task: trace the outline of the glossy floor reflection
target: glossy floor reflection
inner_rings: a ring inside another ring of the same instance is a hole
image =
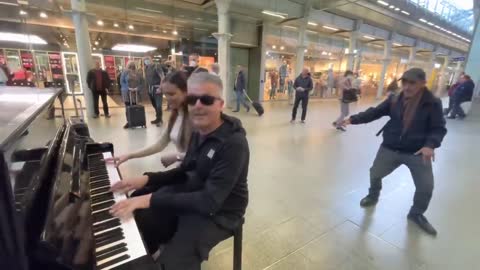
[[[381,199],[376,208],[365,210],[359,207],[359,201],[368,189],[369,169],[382,138],[374,136],[387,119],[363,126],[349,127],[347,133],[339,133],[331,127],[331,122],[337,117],[338,105],[336,101],[311,101],[306,124],[289,124],[291,107],[285,103],[267,103],[264,117],[243,113],[238,114],[247,129],[251,152],[249,183],[251,198],[245,224],[243,261],[245,270],[267,269],[304,270],[339,269],[352,270],[375,269],[436,269],[454,269],[471,270],[478,269],[478,256],[480,252],[480,218],[477,207],[480,203],[480,184],[477,172],[478,164],[480,121],[472,119],[448,122],[449,132],[442,148],[438,150],[434,169],[436,185],[431,206],[426,215],[439,231],[438,238],[429,237],[407,221],[406,217],[412,200],[414,188],[408,169],[402,167],[385,180]],[[147,129],[122,130],[126,115],[122,109],[113,109],[111,119],[100,118],[88,120],[92,136],[97,141],[109,141],[114,143],[117,155],[152,144],[164,129],[150,125]],[[223,242],[211,252],[209,261],[201,267],[205,270],[217,270],[232,269],[232,240]],[[162,170],[159,155],[127,162],[121,169],[124,177],[139,175],[146,171]],[[365,108],[374,101],[366,100],[353,107],[353,113]],[[147,119],[152,121],[152,111],[149,107]]]

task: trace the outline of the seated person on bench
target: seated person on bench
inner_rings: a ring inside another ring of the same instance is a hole
[[[125,192],[136,189],[131,198],[113,205],[110,213],[121,218],[127,218],[133,213],[151,255],[164,243],[157,261],[164,270],[200,270],[201,262],[207,259],[209,251],[220,242],[232,236],[233,232],[242,222],[248,202],[247,178],[249,161],[249,149],[245,132],[239,120],[223,114],[222,83],[220,77],[207,73],[192,74],[188,82],[187,101],[194,130],[186,155],[180,167],[169,171],[154,173],[146,173],[141,177],[126,179],[111,187],[114,192]]]

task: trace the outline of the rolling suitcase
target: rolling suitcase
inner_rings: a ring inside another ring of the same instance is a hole
[[[247,98],[251,103],[258,115],[261,116],[264,114],[264,109],[262,105],[258,102],[256,101],[252,101],[248,95],[247,94],[245,90],[244,89],[244,93]]]
[[[132,97],[131,90],[129,90],[130,105],[126,107],[127,121],[129,125],[129,128],[143,127],[146,128],[146,117],[145,110],[144,106],[138,104],[136,105],[132,105]],[[139,91],[135,90],[135,98],[137,104],[138,102],[138,92]]]

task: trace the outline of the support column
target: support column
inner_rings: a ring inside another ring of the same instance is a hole
[[[358,72],[360,69],[362,57],[362,51],[361,49],[357,49],[357,53],[355,58],[354,69],[352,69],[356,72]]]
[[[75,28],[75,34],[77,50],[77,58],[79,66],[79,78],[82,82],[86,111],[87,117],[93,117],[94,115],[93,99],[91,91],[88,89],[88,85],[86,81],[86,77],[89,70],[93,68],[93,64],[90,40],[88,29],[88,25],[86,9],[85,0],[71,0],[72,14],[73,23]]]
[[[268,30],[270,26],[270,24],[266,22],[264,22],[262,28],[261,43],[261,47],[260,76],[259,100],[260,101],[264,101],[265,81],[266,81],[265,74],[265,68],[267,55],[266,55],[268,50],[267,48],[266,39]]]
[[[429,61],[428,67],[426,71],[425,69],[425,72],[427,76],[427,87],[431,90],[432,90],[435,77],[436,73],[435,66],[437,53],[436,50],[434,51],[432,51]]]
[[[407,64],[407,69],[409,69],[413,67],[417,51],[417,47],[415,46],[416,47],[411,47],[410,49],[409,56]]]
[[[463,71],[462,68],[462,62],[460,61],[458,61],[456,66],[455,68],[453,80],[453,83],[457,82],[459,78],[462,71]]]
[[[311,0],[307,0],[304,5],[304,17],[298,21],[299,25],[298,42],[296,54],[296,62],[295,73],[293,77],[296,78],[301,72],[304,67],[304,58],[306,46],[305,37],[306,39],[306,29],[310,12],[311,6]]]
[[[357,49],[356,42],[357,44],[358,32],[356,31],[350,33],[350,37],[349,44],[348,52],[346,53],[347,59],[346,69],[349,70],[353,71],[355,66],[354,67],[355,61],[355,57]]]
[[[384,53],[382,69],[380,77],[380,79],[377,91],[376,99],[378,100],[382,98],[383,94],[385,79],[388,66],[389,65],[391,61],[392,45],[392,40],[386,40],[384,44]]]
[[[229,89],[230,83],[230,40],[232,36],[230,32],[230,18],[228,13],[231,1],[232,0],[215,0],[217,8],[218,14],[218,32],[212,35],[217,39],[218,47],[218,63],[220,66],[220,77],[222,80],[224,86],[223,93],[223,99],[225,100],[226,106],[231,106],[231,99],[233,95],[232,89]]]
[[[438,96],[441,96],[445,93],[446,89],[445,87],[446,85],[447,78],[446,74],[449,63],[449,58],[450,57],[447,56],[443,57],[443,59],[444,61],[440,71],[440,76],[437,87],[437,91],[436,92]]]
[[[480,91],[480,73],[478,72],[480,69],[480,19],[477,15],[476,22],[473,37],[471,42],[468,56],[466,61],[465,70],[466,74],[470,75],[472,79],[476,86],[475,88],[474,97],[470,111],[473,114],[477,116],[480,115],[480,97],[479,99]],[[476,11],[478,11],[478,5],[476,2],[475,5]],[[478,15],[478,13],[475,14]]]

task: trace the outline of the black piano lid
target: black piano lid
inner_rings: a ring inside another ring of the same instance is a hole
[[[46,88],[46,89],[21,87],[0,86],[0,150],[4,150],[20,136],[37,116],[40,112],[51,104],[57,96],[61,93],[61,89]]]

